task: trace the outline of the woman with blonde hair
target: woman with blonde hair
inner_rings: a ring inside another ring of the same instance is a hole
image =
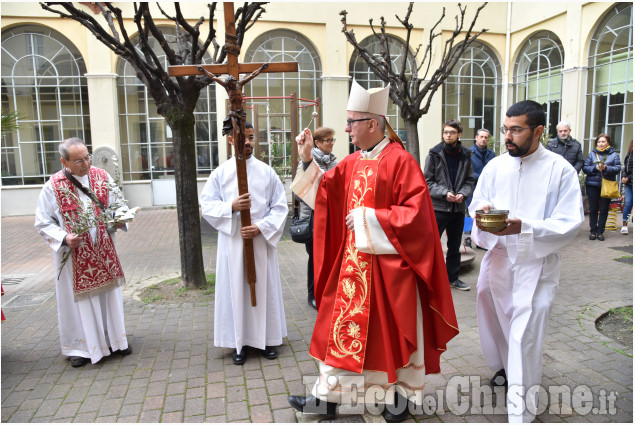
[[[333,168],[338,164],[336,158],[332,153],[335,141],[334,135],[336,131],[331,128],[320,127],[313,132],[313,138],[315,145],[311,151],[311,157],[306,160],[302,165],[304,170],[309,166],[313,159],[322,170],[327,171]],[[314,290],[313,246],[313,237],[305,243],[306,251],[309,256],[307,268],[307,278],[308,304],[315,309],[316,305]],[[313,228],[313,211],[307,204],[300,200],[300,205],[299,218],[302,219],[311,216],[311,228]]]

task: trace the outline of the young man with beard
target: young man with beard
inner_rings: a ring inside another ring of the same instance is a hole
[[[430,150],[425,162],[424,175],[431,195],[439,236],[446,230],[447,240],[446,269],[451,287],[465,291],[469,290],[470,286],[459,279],[459,274],[461,257],[460,249],[465,218],[466,200],[472,193],[474,185],[474,175],[470,151],[462,147],[460,140],[462,133],[462,127],[460,122],[456,120],[450,120],[443,125],[443,141]]]
[[[277,255],[277,245],[283,232],[288,210],[285,192],[282,183],[273,169],[252,155],[255,142],[254,129],[250,123],[246,123],[244,155],[246,162],[249,192],[239,196],[235,157],[228,160],[212,172],[200,196],[202,215],[218,232],[214,332],[214,344],[219,347],[234,348],[232,357],[233,363],[239,365],[245,363],[247,356],[246,345],[261,350],[264,358],[275,359],[278,355],[276,347],[282,344],[282,340],[287,334]],[[253,239],[255,266],[257,275],[256,292],[257,305],[253,308],[244,270],[243,239]],[[241,228],[240,211],[250,210],[252,226]],[[234,141],[231,135],[227,138],[233,146]]]
[[[507,403],[509,422],[531,422],[535,417],[527,406],[537,406],[538,399],[536,390],[541,381],[543,340],[560,275],[560,250],[576,236],[584,218],[580,188],[576,171],[564,158],[545,149],[539,140],[545,126],[545,115],[540,104],[533,101],[523,101],[509,107],[502,130],[508,152],[495,158],[485,166],[477,184],[469,210],[472,217],[477,210],[503,209],[509,211],[506,228],[495,233],[476,227],[472,229],[472,239],[479,245],[489,250],[482,260],[477,288],[477,314],[482,351],[490,369],[498,371],[492,380],[492,385],[508,386]]]

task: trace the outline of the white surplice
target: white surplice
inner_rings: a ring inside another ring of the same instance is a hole
[[[89,358],[93,364],[110,354],[109,346],[113,351],[127,349],[128,343],[125,328],[121,285],[125,284],[125,278],[120,279],[120,286],[98,295],[94,295],[86,299],[74,301],[73,290],[73,261],[69,258],[60,274],[59,269],[63,256],[70,249],[62,243],[67,233],[64,229],[63,220],[51,183],[47,181],[38,199],[35,216],[35,227],[54,252],[55,280],[60,340],[63,355]],[[92,200],[82,192],[77,190],[81,201],[92,208]],[[82,185],[89,186],[89,176],[75,177]],[[95,241],[96,229],[92,229],[90,233],[92,240]],[[116,196],[112,192],[109,202],[113,202]],[[109,183],[113,183],[112,178],[108,176]]]
[[[521,406],[535,406],[538,398],[529,389],[540,384],[542,373],[542,349],[544,336],[560,276],[560,259],[559,250],[574,239],[584,219],[584,214],[578,176],[573,167],[560,156],[541,147],[528,157],[520,158],[504,154],[495,158],[485,166],[477,184],[469,210],[471,216],[484,205],[489,204],[496,209],[509,210],[509,217],[522,219],[521,234],[500,237],[473,227],[472,238],[477,245],[489,250],[482,260],[477,287],[477,316],[482,350],[486,361],[492,370],[505,369],[509,386],[508,399],[508,418],[510,422],[531,422],[535,417],[531,410]]]
[[[218,232],[215,297],[214,345],[219,347],[234,348],[240,351],[244,345],[262,349],[266,346],[279,346],[287,332],[277,254],[277,248],[289,210],[283,185],[273,169],[253,156],[247,160],[248,188],[251,201],[250,211],[252,223],[258,226],[261,232],[253,241],[256,273],[256,307],[252,307],[249,286],[246,281],[244,270],[243,241],[240,233],[241,225],[239,212],[232,212],[232,201],[239,196],[236,174],[236,163],[233,157],[212,172],[200,196],[202,215]]]

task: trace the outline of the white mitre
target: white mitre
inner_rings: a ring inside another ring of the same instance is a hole
[[[387,112],[390,85],[383,88],[375,88],[366,90],[354,80],[353,80],[348,102],[346,110],[351,111],[371,113],[378,115],[385,116]]]

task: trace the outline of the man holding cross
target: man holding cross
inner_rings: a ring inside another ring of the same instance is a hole
[[[449,340],[459,333],[431,200],[421,168],[411,155],[405,151],[393,131],[390,139],[384,136],[385,127],[392,132],[385,118],[388,101],[389,88],[367,91],[354,81],[348,103],[346,129],[353,144],[362,150],[345,157],[334,169],[324,172],[314,161],[294,182],[291,189],[315,210],[314,247],[315,292],[318,314],[309,353],[319,361],[320,376],[309,396],[289,396],[292,407],[305,413],[320,413],[334,418],[337,405],[347,400],[362,403],[385,402],[384,418],[391,422],[403,421],[408,415],[408,401],[422,405],[425,373],[440,373],[440,356]],[[311,132],[306,130],[296,138],[301,158],[307,158],[313,144]],[[381,395],[363,390],[381,388]]]
[[[216,286],[214,332],[214,344],[219,347],[234,348],[233,359],[234,364],[244,364],[247,358],[246,345],[263,351],[263,356],[274,360],[277,356],[276,346],[280,345],[287,333],[277,255],[277,245],[283,232],[288,210],[285,192],[282,183],[273,169],[252,155],[255,142],[254,129],[250,123],[246,123],[243,156],[246,162],[249,192],[242,195],[238,193],[236,162],[233,157],[212,172],[200,196],[202,215],[218,232],[218,244],[216,266]],[[252,306],[249,287],[246,281],[244,264],[243,239],[253,240],[256,275],[256,306]],[[240,211],[251,211],[252,225],[241,228]],[[236,142],[233,133],[227,138],[232,145]]]

